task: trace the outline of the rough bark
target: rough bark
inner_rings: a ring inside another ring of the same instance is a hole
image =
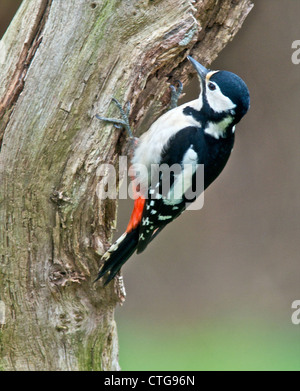
[[[93,284],[102,254],[109,244],[116,220],[116,202],[112,200],[100,200],[97,196],[97,187],[101,179],[98,168],[103,162],[117,164],[117,157],[124,150],[125,138],[120,131],[95,119],[95,113],[107,116],[118,116],[117,110],[110,104],[112,95],[122,101],[132,101],[131,126],[140,134],[165,110],[169,97],[169,84],[178,79],[186,83],[192,71],[185,58],[189,53],[206,64],[210,63],[240,28],[252,5],[250,0],[207,0],[199,1],[177,0],[71,0],[67,1],[39,0],[24,0],[18,12],[3,39],[0,66],[0,183],[0,296],[2,312],[4,303],[6,311],[5,324],[0,325],[0,344],[1,370],[119,370],[117,336],[114,315],[114,307],[125,298],[120,279],[104,289],[100,284]]]

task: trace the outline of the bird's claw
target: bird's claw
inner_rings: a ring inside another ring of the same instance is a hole
[[[180,82],[182,81],[177,80],[178,87],[177,88],[173,85],[170,86],[171,92],[171,100],[169,108],[169,110],[176,108],[178,105],[178,101],[182,93],[183,89],[183,84]]]
[[[118,108],[120,112],[122,119],[112,118],[103,117],[97,114],[96,113],[96,118],[103,121],[110,123],[112,123],[116,128],[120,129],[125,128],[130,138],[134,138],[133,133],[130,126],[128,117],[130,112],[130,102],[127,102],[125,110],[124,110],[122,106],[118,100],[114,98],[112,98],[112,100]]]

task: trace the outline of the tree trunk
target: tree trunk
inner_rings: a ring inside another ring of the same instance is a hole
[[[95,119],[95,115],[118,116],[116,108],[110,104],[112,96],[132,103],[130,120],[133,128],[141,133],[163,112],[169,101],[169,85],[179,79],[185,83],[191,73],[191,68],[184,59],[190,53],[206,65],[210,63],[240,28],[252,5],[250,0],[206,0],[202,1],[184,0],[71,0],[67,1],[39,0],[24,0],[18,12],[3,39],[0,48],[0,144],[0,230],[0,366],[2,370],[119,370],[117,336],[114,315],[115,306],[124,300],[125,296],[121,278],[103,289],[100,283],[93,284],[102,254],[109,245],[116,220],[116,200],[100,200],[97,194],[97,187],[102,178],[99,173],[100,164],[108,162],[117,165],[119,154],[124,153],[126,140],[122,132]]]

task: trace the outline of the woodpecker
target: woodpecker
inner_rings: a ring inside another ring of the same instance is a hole
[[[132,214],[126,231],[108,250],[102,257],[104,263],[100,269],[97,280],[105,276],[105,285],[111,281],[134,252],[140,253],[145,250],[147,246],[165,227],[185,210],[191,201],[187,202],[186,191],[195,185],[196,173],[199,165],[204,165],[204,185],[201,191],[205,190],[219,175],[227,163],[233,148],[236,125],[248,111],[250,104],[250,98],[248,89],[244,81],[236,74],[226,71],[212,71],[206,68],[189,55],[189,60],[198,74],[200,82],[200,93],[199,98],[172,109],[157,119],[152,125],[147,132],[142,135],[137,143],[132,160],[133,167],[144,166],[149,173],[154,165],[156,169],[164,165],[170,166],[177,164],[183,169],[179,175],[169,171],[169,185],[167,193],[163,191],[163,171],[156,175],[145,175],[145,171],[136,169],[135,176],[139,184],[139,193],[135,200]],[[124,111],[120,108],[124,121],[115,121],[115,123],[122,123],[127,129],[129,124]],[[97,116],[100,119],[113,122],[113,120]],[[193,168],[188,170],[188,164]]]

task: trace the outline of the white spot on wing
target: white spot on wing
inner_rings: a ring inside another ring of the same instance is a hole
[[[150,225],[149,217],[145,218],[142,219],[142,223],[143,227],[145,225]]]
[[[174,217],[169,215],[165,216],[159,215],[158,220],[164,221],[165,220],[171,219]]]

